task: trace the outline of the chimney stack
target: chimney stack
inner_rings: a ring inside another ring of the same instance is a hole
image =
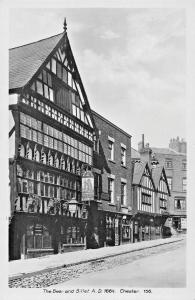
[[[141,161],[147,162],[150,168],[151,168],[152,152],[151,148],[149,147],[149,143],[145,143],[147,144],[145,146],[144,138],[144,134],[142,134],[142,141],[138,143],[138,150],[140,154],[140,157]]]

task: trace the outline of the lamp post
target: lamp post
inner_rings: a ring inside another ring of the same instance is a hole
[[[68,204],[68,208],[71,214],[71,216],[75,216],[76,212],[77,214],[78,208],[78,203],[76,199],[71,199]]]

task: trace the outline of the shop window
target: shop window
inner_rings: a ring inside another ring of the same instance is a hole
[[[69,244],[75,244],[82,243],[82,237],[80,229],[80,227],[75,225],[71,225],[73,226],[68,226],[66,230],[66,243]]]
[[[28,224],[26,232],[27,242],[27,248],[32,249],[47,249],[52,248],[51,240],[51,236],[48,230],[45,226],[38,224],[29,226]]]
[[[123,224],[122,229],[122,236],[123,240],[130,240],[131,236],[131,232],[130,225]]]

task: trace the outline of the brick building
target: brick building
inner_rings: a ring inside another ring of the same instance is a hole
[[[168,182],[165,171],[163,167],[157,165],[157,161],[152,157],[152,151],[148,144],[144,145],[144,136],[142,141],[139,145],[139,152],[132,148],[132,187],[133,209],[133,215],[134,241],[139,241],[159,238],[163,236],[163,231],[165,223],[169,215],[168,209],[168,205],[170,193]]]
[[[93,111],[93,117],[97,128],[99,132],[99,137],[96,143],[94,154],[94,170],[99,176],[100,187],[99,196],[98,213],[101,220],[103,218],[105,228],[104,228],[106,235],[104,238],[104,244],[109,245],[116,245],[133,241],[133,234],[131,221],[132,213],[131,182],[131,135],[130,135],[97,113]]]
[[[182,139],[180,140],[178,136],[176,139],[171,139],[170,141],[169,148],[162,148],[152,147],[153,156],[154,156],[161,166],[164,166],[166,172],[170,190],[171,191],[171,195],[169,203],[169,212],[171,216],[169,224],[175,228],[175,229],[185,231],[187,226],[186,223],[186,203],[187,181],[187,167],[186,146],[186,142]]]

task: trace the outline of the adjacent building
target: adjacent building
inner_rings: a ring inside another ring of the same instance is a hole
[[[99,216],[99,224],[105,224],[103,225],[99,225],[100,235],[101,240],[100,245],[117,245],[133,241],[133,234],[131,221],[132,213],[131,181],[131,135],[127,133],[97,113],[93,111],[93,116],[98,133],[99,136],[94,151],[94,168],[95,176],[99,179],[95,182],[99,182],[99,189],[97,193],[98,197],[98,202],[97,213],[94,213]]]
[[[152,151],[148,144],[144,145],[144,137],[139,147],[139,152],[132,148],[132,187],[133,209],[133,222],[134,234],[133,232],[134,241],[139,241],[159,238],[163,236],[163,227],[169,215],[168,210],[168,205],[170,194],[169,187],[165,171],[163,167],[157,165],[157,161],[152,158]]]
[[[161,166],[164,166],[167,176],[167,178],[171,195],[169,203],[169,210],[170,216],[169,221],[169,225],[179,231],[185,231],[187,227],[186,209],[187,207],[186,201],[187,183],[187,170],[186,143],[183,138],[180,140],[178,136],[177,138],[170,139],[170,143],[168,148],[162,148],[152,147],[153,156],[158,161]]]

